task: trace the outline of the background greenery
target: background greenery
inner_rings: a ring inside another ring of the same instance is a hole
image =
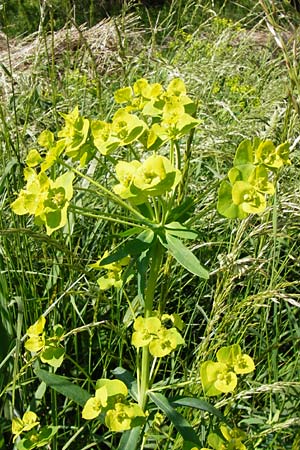
[[[100,292],[96,282],[97,275],[87,267],[116,242],[122,227],[112,228],[103,221],[71,216],[69,228],[48,238],[30,217],[13,215],[9,205],[23,185],[22,175],[24,160],[29,149],[35,146],[39,133],[47,127],[54,132],[62,121],[59,112],[67,112],[77,105],[85,116],[106,119],[113,109],[112,101],[113,91],[143,76],[153,82],[164,83],[178,76],[183,78],[198,106],[198,115],[202,122],[196,133],[190,160],[189,193],[195,204],[192,226],[199,232],[199,241],[191,248],[212,275],[208,282],[200,281],[173,263],[171,274],[166,280],[162,275],[158,288],[166,292],[170,310],[179,313],[186,322],[185,337],[187,346],[161,366],[159,377],[169,386],[172,396],[184,391],[180,389],[171,389],[171,385],[198,377],[201,361],[213,358],[218,347],[237,343],[254,358],[257,368],[253,376],[241,382],[238,395],[223,398],[218,404],[248,434],[247,448],[252,449],[296,450],[300,448],[299,277],[300,212],[299,203],[299,89],[298,36],[299,17],[288,2],[255,1],[217,2],[191,0],[170,2],[161,7],[149,9],[137,2],[107,5],[116,15],[111,23],[114,39],[106,58],[84,40],[74,48],[72,33],[59,48],[50,44],[56,40],[55,31],[64,26],[83,24],[95,25],[105,14],[97,0],[40,2],[32,0],[3,0],[1,4],[1,28],[9,37],[1,54],[0,121],[1,170],[0,177],[0,340],[1,371],[0,376],[0,428],[2,432],[2,448],[12,448],[10,407],[13,389],[16,393],[15,409],[21,414],[31,405],[47,423],[60,424],[62,430],[50,447],[56,449],[115,448],[117,440],[101,444],[101,430],[93,430],[93,424],[82,422],[80,409],[50,390],[40,396],[39,383],[30,367],[24,368],[23,348],[20,341],[29,326],[55,302],[55,307],[48,316],[49,328],[59,322],[71,333],[66,343],[67,359],[59,371],[85,387],[86,373],[93,379],[109,376],[117,365],[134,371],[135,363],[127,323],[123,320],[127,307],[126,299],[112,291]],[[225,177],[239,141],[255,136],[271,139],[277,144],[288,139],[291,144],[292,165],[284,170],[279,181],[278,192],[263,215],[240,221],[230,221],[219,216],[216,210],[217,189],[220,181]],[[153,437],[145,448],[170,449],[181,448],[180,440],[166,419],[157,424],[157,438]],[[39,52],[18,66],[24,54],[13,52],[21,43],[17,36],[32,33],[40,40]],[[214,419],[192,412],[189,416],[203,442],[214,423]],[[99,205],[99,199],[86,192],[77,199],[84,207],[112,212],[104,197]],[[105,170],[100,165],[94,168],[94,176],[102,183],[107,183]],[[183,393],[202,396],[200,384],[190,384]],[[106,324],[77,333],[77,327],[103,320]],[[133,283],[126,292],[129,297],[136,295]]]

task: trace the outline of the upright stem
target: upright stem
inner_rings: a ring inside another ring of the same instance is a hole
[[[163,247],[158,240],[152,250],[152,254],[150,270],[149,277],[147,281],[147,285],[145,295],[144,318],[151,317],[153,312],[153,305],[154,295],[158,277],[162,262],[164,251]],[[141,376],[140,382],[139,397],[139,404],[144,411],[146,406],[147,400],[147,392],[149,388],[150,370],[150,357],[148,345],[142,348]]]

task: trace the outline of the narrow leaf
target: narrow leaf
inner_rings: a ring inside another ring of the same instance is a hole
[[[210,413],[218,417],[223,422],[229,425],[230,427],[230,425],[225,417],[219,410],[206,401],[205,400],[191,397],[183,397],[181,398],[177,398],[170,401],[171,405],[175,408],[179,406],[184,406],[202,410]]]
[[[181,435],[185,441],[190,441],[201,447],[201,444],[197,435],[192,427],[189,423],[181,414],[176,411],[166,397],[160,393],[156,393],[150,392],[149,396],[153,402],[157,405],[158,408],[162,410],[173,424],[177,430]]]
[[[42,369],[35,369],[35,373],[40,380],[46,383],[46,385],[50,387],[81,406],[84,406],[86,402],[91,396],[88,392],[77,385],[73,384],[68,378],[48,372]]]
[[[177,261],[180,264],[189,271],[194,274],[201,278],[208,279],[209,275],[208,271],[204,268],[202,266],[199,261],[196,257],[181,241],[170,234],[166,230],[166,241],[161,239],[161,243],[167,248],[170,253]]]
[[[185,239],[195,239],[198,237],[198,233],[195,231],[187,228],[182,225],[181,223],[177,222],[172,222],[165,225],[166,230],[167,228],[168,234],[169,234]]]
[[[141,427],[139,426],[140,427],[135,427],[130,430],[123,432],[121,439],[117,450],[136,450],[138,446],[140,439],[140,435]]]
[[[152,230],[145,230],[137,236],[137,238],[128,241],[121,245],[114,251],[110,255],[106,257],[101,260],[101,266],[113,263],[129,255],[134,256],[140,255],[144,251],[150,247],[152,242],[154,238],[154,234]]]

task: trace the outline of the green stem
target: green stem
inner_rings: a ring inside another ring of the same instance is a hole
[[[157,283],[158,278],[162,263],[164,253],[164,249],[158,240],[152,250],[152,254],[150,270],[149,276],[146,289],[144,303],[145,301],[144,312],[144,318],[151,317],[153,313],[153,303],[155,290]],[[148,346],[142,347],[141,375],[139,397],[139,404],[144,411],[147,403],[147,392],[149,388],[150,372],[150,365],[151,359]]]

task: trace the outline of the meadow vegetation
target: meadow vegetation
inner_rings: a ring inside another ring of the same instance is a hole
[[[207,450],[300,450],[299,270],[300,218],[300,118],[299,15],[288,2],[271,0],[227,2],[203,0],[171,1],[159,8],[148,8],[138,2],[111,3],[111,17],[93,1],[1,1],[0,20],[3,32],[0,36],[0,202],[0,449],[46,448],[56,450],[114,449]]]

